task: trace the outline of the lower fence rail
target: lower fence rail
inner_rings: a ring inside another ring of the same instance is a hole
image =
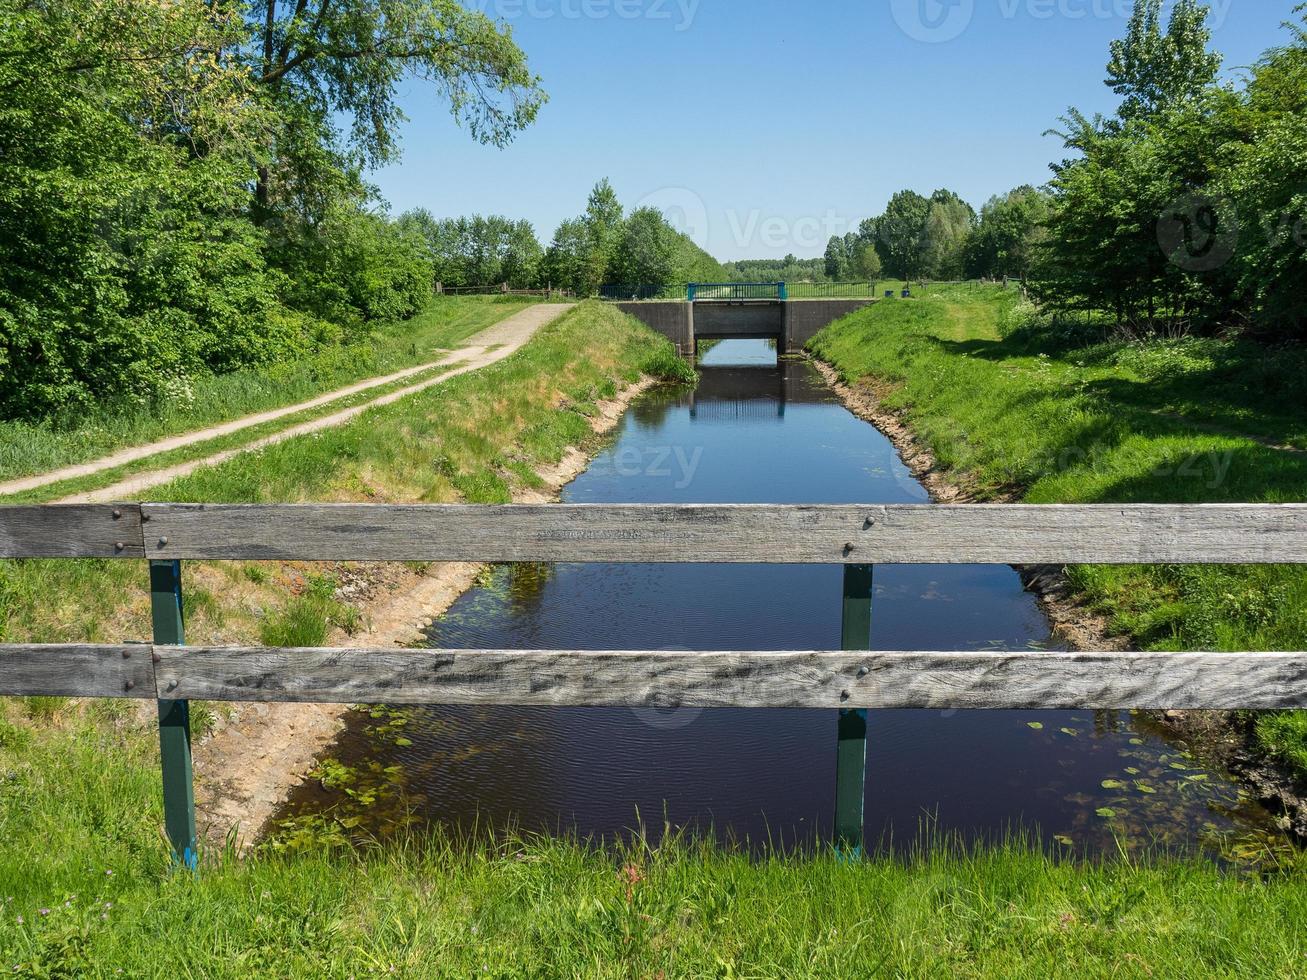
[[[0,644],[0,695],[59,695],[72,697],[154,699],[159,705],[165,828],[178,865],[195,868],[197,855],[188,701],[544,706],[838,709],[835,844],[840,854],[861,855],[868,709],[958,708],[963,709],[1286,709],[1307,707],[1307,653],[868,652],[864,630],[870,627],[871,575],[853,565],[846,575],[844,650],[779,652],[575,651],[284,648],[180,646],[180,625],[171,644]],[[157,568],[160,616],[171,606],[164,568]]]
[[[301,649],[152,645],[0,644],[0,694],[241,702],[354,703],[532,706],[872,709],[1307,709],[1307,653],[969,652],[764,651],[730,652],[311,648]]]

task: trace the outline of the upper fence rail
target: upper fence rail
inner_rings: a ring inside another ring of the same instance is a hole
[[[1307,564],[1307,504],[1121,505],[514,505],[373,505],[351,504],[247,505],[127,503],[100,505],[0,505],[0,558],[121,558],[239,560],[428,560],[513,562],[767,563],[772,564],[1171,564]]]

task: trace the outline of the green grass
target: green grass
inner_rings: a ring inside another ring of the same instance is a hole
[[[839,321],[812,340],[811,350],[851,381],[873,378],[889,407],[902,410],[943,468],[982,499],[1014,495],[1032,503],[1149,502],[1295,502],[1307,500],[1307,454],[1271,447],[1307,447],[1307,352],[1298,347],[1270,349],[1245,341],[1193,338],[1131,342],[1105,339],[1100,328],[1049,324],[1013,292],[996,288],[930,287],[917,300],[884,302]],[[1076,566],[1068,571],[1087,601],[1146,650],[1307,650],[1307,569],[1296,567]],[[1286,722],[1277,753],[1307,777],[1307,728]]]
[[[409,321],[380,324],[368,342],[326,349],[314,357],[196,378],[188,391],[158,404],[108,404],[96,413],[79,412],[40,423],[0,422],[0,480],[15,478],[97,458],[115,450],[302,401],[358,381],[434,360],[439,354],[529,304],[516,298],[484,297],[436,297],[425,311]],[[205,443],[204,453],[251,439],[254,429],[224,439],[222,443]],[[171,463],[196,455],[195,447],[172,454]],[[69,493],[103,483],[81,481],[65,490]],[[265,430],[284,427],[299,417],[272,422]],[[341,403],[312,413],[322,415],[345,404]],[[120,476],[133,470],[129,467],[114,472]],[[363,397],[385,393],[380,389]]]
[[[6,790],[0,797],[0,972],[21,976],[349,977],[354,976],[1060,976],[1297,976],[1307,968],[1301,930],[1307,918],[1307,876],[1288,866],[1261,877],[1230,873],[1200,862],[1078,863],[1050,858],[1020,842],[968,850],[941,841],[909,858],[851,863],[826,854],[754,857],[675,839],[657,849],[640,843],[603,849],[567,840],[537,838],[456,842],[436,836],[371,848],[259,854],[241,862],[217,852],[205,854],[198,874],[172,870],[160,836],[153,733],[123,710],[103,701],[55,729],[44,729],[18,751],[0,743]]]

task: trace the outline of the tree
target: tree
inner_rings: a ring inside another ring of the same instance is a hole
[[[321,147],[370,167],[392,160],[398,148],[397,127],[404,118],[395,98],[399,83],[410,76],[436,84],[449,103],[454,118],[482,142],[501,146],[532,122],[546,98],[509,29],[450,0],[262,0],[253,0],[248,11],[250,42],[235,49],[252,79],[289,123],[275,133],[274,152],[281,157],[322,158]],[[264,165],[257,175],[257,200],[263,209],[270,205],[271,170]],[[336,139],[332,119],[342,117],[349,128],[343,144]]]
[[[1161,28],[1161,0],[1136,0],[1126,37],[1112,42],[1107,84],[1123,101],[1118,113],[1123,120],[1147,117],[1166,107],[1197,98],[1216,80],[1222,57],[1208,50],[1212,33],[1207,24],[1210,9],[1194,0],[1176,0],[1165,35]]]
[[[657,209],[648,207],[635,210],[626,221],[621,238],[614,253],[612,266],[609,271],[608,282],[626,292],[642,286],[672,284],[678,279],[678,252],[681,247],[676,234]]]
[[[960,278],[963,270],[965,247],[975,223],[975,211],[955,193],[947,190],[940,190],[933,193],[921,235],[919,274],[926,278],[949,280]]]
[[[591,243],[590,231],[584,220],[579,218],[563,221],[556,230],[543,262],[543,278],[556,287],[571,290],[580,295],[589,295],[592,280]]]
[[[1299,337],[1307,336],[1307,171],[1307,29],[1291,24],[1292,43],[1269,51],[1254,68],[1245,95],[1231,111],[1238,136],[1226,142],[1231,155],[1216,184],[1216,198],[1237,209],[1242,232],[1233,267],[1238,278],[1236,302],[1241,309],[1255,311],[1262,331]],[[1298,8],[1307,24],[1307,4]]]
[[[841,280],[847,264],[847,258],[844,251],[844,240],[839,236],[831,236],[824,254],[824,271],[828,280],[833,281]]]
[[[882,269],[882,262],[874,243],[866,243],[861,246],[856,261],[856,271],[861,280],[874,281],[881,277]]]
[[[992,197],[982,209],[977,227],[967,241],[965,262],[968,275],[984,278],[1012,277],[1024,280],[1029,273],[1036,249],[1047,239],[1047,226],[1051,213],[1051,195],[1028,185],[1024,185],[1005,194]]]
[[[313,327],[292,317],[275,316],[278,279],[265,268],[262,236],[244,218],[249,159],[256,152],[268,114],[250,97],[243,71],[214,56],[241,37],[241,23],[201,0],[120,0],[111,4],[48,4],[0,0],[0,148],[0,415],[36,417],[110,397],[145,402],[192,372],[238,366],[308,342]]]
[[[916,279],[923,273],[923,234],[931,206],[930,200],[911,190],[897,192],[890,200],[883,215],[875,223],[878,243],[886,276],[897,279]]]
[[[589,237],[588,266],[585,294],[592,295],[608,281],[607,274],[614,261],[614,254],[623,236],[623,209],[608,179],[604,178],[596,184],[588,198],[586,210],[582,218]]]

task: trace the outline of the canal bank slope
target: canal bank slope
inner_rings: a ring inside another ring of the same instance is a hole
[[[1306,420],[1292,406],[1302,405],[1306,352],[1292,348],[1271,352],[1248,342],[1196,338],[1127,342],[1051,324],[1014,292],[995,287],[944,287],[928,288],[917,299],[889,301],[841,320],[816,337],[808,346],[851,407],[873,421],[899,445],[905,460],[939,499],[946,502],[1021,500],[1034,503],[1181,502],[1278,502],[1307,500]],[[1298,650],[1307,648],[1307,569],[1284,567],[1077,567],[1026,570],[1057,625],[1079,646],[1129,645],[1149,650]],[[1282,807],[1300,835],[1307,832],[1307,721],[1302,712],[1169,715],[1167,723],[1212,746],[1269,802]]]

